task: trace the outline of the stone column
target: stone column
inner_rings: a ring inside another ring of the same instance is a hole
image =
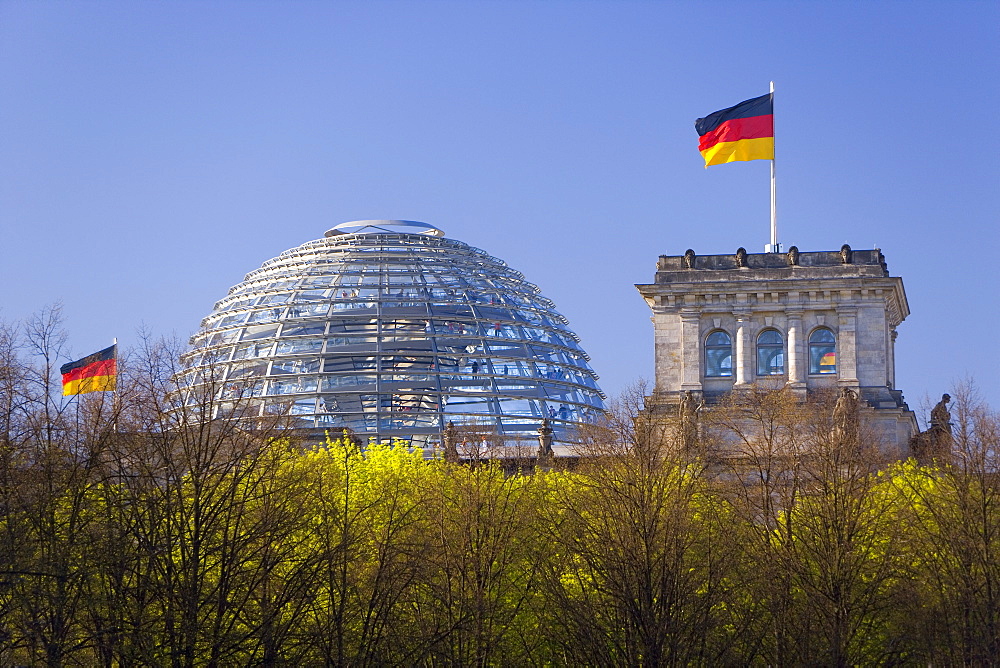
[[[693,308],[684,308],[680,310],[681,328],[681,362],[682,366],[681,383],[681,391],[689,391],[698,392],[702,390],[700,367],[701,348],[700,341],[700,312]]]
[[[857,307],[849,306],[842,306],[837,308],[839,324],[838,329],[838,358],[837,362],[838,378],[838,386],[855,388],[859,386],[859,381],[857,375],[857,338],[856,334],[857,322]]]
[[[736,321],[735,342],[735,362],[734,366],[735,376],[734,388],[749,385],[748,358],[752,357],[752,347],[749,342],[750,330],[750,311],[734,310],[733,314]]]
[[[807,363],[804,352],[804,342],[802,336],[802,309],[786,309],[787,325],[788,384],[792,389],[805,388],[805,374]]]

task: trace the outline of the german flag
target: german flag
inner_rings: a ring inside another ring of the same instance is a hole
[[[114,391],[116,384],[116,360],[117,346],[114,345],[79,360],[64,365],[59,369],[62,375],[63,395],[67,396],[99,391]]]
[[[696,120],[695,128],[700,138],[699,149],[705,161],[705,167],[730,162],[774,158],[773,92],[765,95],[742,102],[732,107],[718,111]]]

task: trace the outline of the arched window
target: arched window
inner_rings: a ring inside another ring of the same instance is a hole
[[[720,330],[716,330],[709,334],[706,340],[705,349],[705,377],[732,377],[732,350],[731,339],[728,333]]]
[[[825,328],[818,328],[811,333],[809,340],[809,346],[810,374],[836,374],[836,340],[832,330]]]
[[[784,373],[784,356],[783,341],[780,333],[773,329],[769,329],[762,332],[757,339],[757,376],[779,375]]]

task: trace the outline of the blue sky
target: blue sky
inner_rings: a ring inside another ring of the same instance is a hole
[[[131,346],[139,328],[187,338],[225,291],[262,262],[347,220],[377,218],[419,219],[505,260],[541,288],[571,321],[609,394],[652,372],[652,332],[648,309],[632,285],[651,281],[659,254],[761,251],[768,240],[769,172],[766,160],[703,169],[693,119],[763,93],[775,80],[780,241],[803,251],[882,247],[892,274],[903,277],[912,314],[899,328],[896,383],[916,410],[968,376],[994,407],[1000,407],[1000,285],[999,50],[1000,4],[993,2],[272,2],[2,2],[0,15],[0,318],[14,320],[61,301],[74,354],[83,355],[118,340]]]

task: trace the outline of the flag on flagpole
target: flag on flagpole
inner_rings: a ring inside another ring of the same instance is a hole
[[[64,365],[59,369],[62,375],[63,395],[67,396],[99,391],[114,391],[116,386],[116,361],[117,345],[110,347],[73,362]]]
[[[760,159],[774,160],[773,92],[765,95],[742,102],[732,107],[718,111],[696,120],[695,128],[700,138],[699,149],[705,161],[705,167],[736,161],[746,161]]]

